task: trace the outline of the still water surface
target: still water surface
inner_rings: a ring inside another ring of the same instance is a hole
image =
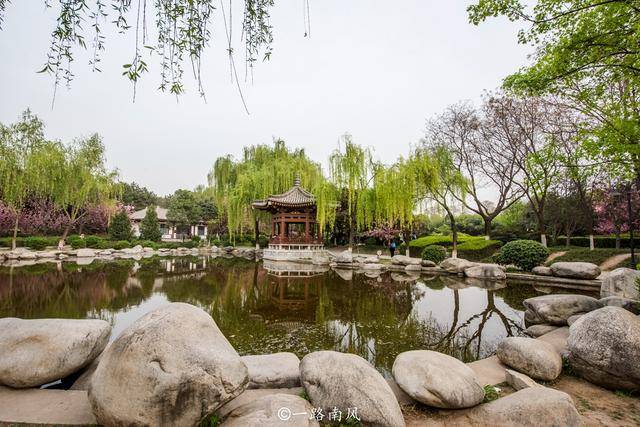
[[[412,349],[431,349],[447,353],[467,362],[490,355],[503,337],[520,334],[524,326],[522,300],[542,293],[527,285],[509,285],[497,289],[495,284],[468,283],[457,277],[409,276],[403,273],[365,274],[348,271],[320,273],[310,277],[282,277],[265,268],[264,264],[238,259],[194,257],[190,258],[156,258],[92,263],[85,266],[68,263],[51,263],[22,267],[0,267],[0,317],[42,318],[51,317],[104,319],[113,325],[112,340],[134,321],[149,311],[169,302],[186,302],[200,307],[211,314],[220,328],[240,354],[258,354],[289,350],[301,357],[312,351],[327,349],[357,353],[371,362],[384,374],[388,374],[397,354]]]

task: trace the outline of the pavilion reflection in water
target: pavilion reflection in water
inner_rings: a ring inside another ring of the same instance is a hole
[[[263,266],[267,272],[268,276],[268,292],[271,302],[277,306],[279,310],[305,310],[310,308],[314,308],[320,294],[322,280],[322,276],[330,270],[328,266],[290,262],[274,261],[264,260]]]

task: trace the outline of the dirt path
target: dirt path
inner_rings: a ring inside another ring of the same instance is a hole
[[[599,266],[602,271],[607,271],[615,267],[622,262],[631,258],[631,253],[626,253],[628,254],[618,254],[611,257],[607,259]]]
[[[555,259],[566,254],[566,251],[557,251],[559,252],[554,252],[549,255],[545,263],[549,263]]]

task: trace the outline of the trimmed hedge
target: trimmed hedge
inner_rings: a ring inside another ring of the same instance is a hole
[[[520,268],[525,271],[529,271],[536,266],[543,265],[550,253],[549,249],[545,247],[539,242],[531,240],[518,240],[507,243],[494,257],[496,262],[503,265],[508,265],[512,264]]]
[[[594,242],[595,248],[616,248],[616,240],[615,236],[605,236],[599,235],[594,237]],[[570,244],[574,246],[589,247],[590,244],[588,236],[576,236],[570,238]],[[628,235],[625,235],[620,237],[620,248],[630,248],[630,239]],[[566,239],[564,236],[560,236],[556,239],[558,243],[564,243]],[[636,247],[640,246],[640,238],[634,238],[634,242]]]
[[[443,261],[447,256],[447,252],[445,247],[440,245],[429,245],[424,248],[421,255],[422,259],[432,261],[437,264]]]
[[[502,242],[498,240],[487,240],[483,237],[470,239],[462,243],[457,246],[458,257],[474,261],[479,261],[490,257],[498,251],[502,247]]]
[[[33,250],[42,250],[49,246],[54,246],[58,242],[51,242],[51,239],[46,237],[33,236],[31,237],[26,237],[23,242],[24,246],[29,248]],[[9,239],[9,246],[11,243]]]

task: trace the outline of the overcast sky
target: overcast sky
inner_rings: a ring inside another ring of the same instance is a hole
[[[516,26],[504,20],[492,20],[478,28],[468,23],[466,12],[468,1],[450,0],[374,1],[310,0],[311,37],[304,37],[303,1],[278,2],[272,10],[274,39],[272,60],[257,65],[253,83],[242,83],[250,114],[244,111],[236,87],[230,81],[222,18],[214,20],[213,43],[206,53],[202,67],[208,103],[202,102],[191,79],[186,79],[187,92],[178,99],[156,90],[159,83],[158,62],[150,62],[150,72],[139,85],[135,104],[130,83],[121,76],[122,64],[130,62],[133,54],[133,32],[127,38],[109,30],[100,73],[91,72],[86,54],[79,54],[73,69],[76,77],[70,90],[60,87],[53,110],[51,106],[53,87],[51,76],[36,73],[44,63],[56,17],[54,10],[45,10],[42,0],[21,1],[9,3],[0,39],[0,123],[14,123],[24,109],[29,108],[46,122],[47,137],[67,141],[96,132],[103,137],[109,165],[118,169],[124,181],[136,181],[161,195],[203,184],[216,157],[230,153],[238,157],[243,146],[269,142],[279,137],[292,146],[305,148],[310,157],[325,164],[330,153],[337,145],[340,135],[349,132],[357,143],[373,147],[376,158],[391,163],[400,155],[406,155],[423,134],[425,119],[453,103],[467,99],[477,101],[483,91],[497,88],[504,77],[526,63],[529,49],[516,44]],[[234,36],[240,36],[240,23],[235,19]],[[237,57],[239,71],[243,73],[242,57]]]

